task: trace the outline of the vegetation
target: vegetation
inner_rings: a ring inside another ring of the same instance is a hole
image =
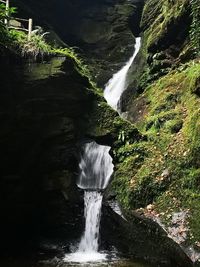
[[[146,41],[147,43],[146,48],[148,49],[150,48],[158,42],[165,34],[168,30],[170,26],[174,21],[176,19],[182,16],[188,10],[188,6],[189,0],[179,0],[173,1],[159,0],[161,1],[153,0],[148,0],[143,11],[142,27],[146,30],[145,35]]]
[[[75,66],[78,72],[83,76],[87,77],[90,83],[92,88],[95,89],[95,92],[100,95],[102,95],[102,91],[98,88],[95,82],[94,82],[89,69],[88,67],[82,59],[75,51],[73,48],[69,47],[60,48],[52,47],[52,45],[49,49],[49,53],[52,55],[58,55],[62,56],[62,55],[70,58],[75,62]]]
[[[46,37],[48,34],[48,32],[44,32],[42,28],[38,26],[34,31],[33,29],[31,36],[31,40],[28,40],[26,33],[22,31],[13,29],[8,29],[3,21],[7,18],[7,12],[4,4],[0,4],[0,45],[7,48],[15,53],[20,56],[26,58],[31,58],[37,60],[38,58],[42,59],[46,56],[64,56],[69,58],[73,60],[78,71],[81,75],[85,76],[89,79],[90,83],[96,90],[99,94],[99,90],[96,86],[92,79],[88,68],[74,50],[73,48],[67,47],[61,47],[59,48],[51,45],[46,41]],[[9,16],[17,12],[15,7],[12,7],[8,10]]]
[[[32,34],[31,39],[29,42],[27,39],[27,34],[21,31],[14,30],[10,30],[8,34],[9,38],[9,45],[10,49],[17,51],[17,53],[23,57],[30,57],[35,59],[39,56],[42,57],[51,53],[51,46],[47,44],[43,35],[44,34],[38,33],[36,32]]]
[[[199,1],[197,0],[191,0],[192,19],[192,23],[190,33],[191,40],[196,54],[198,56],[200,56],[200,8]]]
[[[153,76],[146,64],[140,85],[144,92],[142,96],[145,101],[145,113],[136,123],[136,127],[118,117],[116,113],[106,104],[98,90],[96,92],[97,99],[94,103],[89,114],[88,136],[106,137],[112,144],[114,148],[112,152],[114,156],[116,170],[112,184],[119,200],[126,210],[132,210],[154,204],[155,209],[165,222],[173,211],[190,210],[190,221],[191,237],[196,241],[200,240],[199,222],[200,218],[200,163],[199,159],[200,147],[200,140],[199,136],[200,130],[200,102],[199,98],[200,92],[200,63],[196,61],[190,61],[181,65],[180,57],[181,53],[181,47],[177,66],[168,68],[167,72],[161,73],[159,64],[163,61],[163,53],[155,49],[152,61],[158,70],[158,76]],[[165,35],[176,19],[184,15],[188,10],[189,0],[166,1],[148,0],[143,13],[143,28],[145,32],[142,52],[147,59],[150,54],[148,53],[154,45],[158,46],[159,42]],[[31,57],[35,58],[51,55],[62,55],[73,60],[78,72],[92,80],[88,69],[72,48],[56,48],[46,42],[45,38],[46,34],[42,31],[35,31],[32,35],[31,41],[28,41],[25,33],[14,30],[8,30],[2,22],[0,22],[0,44],[8,47],[24,57]],[[192,22],[190,36],[193,46],[198,56],[200,52],[200,9],[198,0],[191,0],[192,14]],[[0,21],[3,21],[6,17],[4,5],[0,5]],[[161,74],[166,76],[160,78]]]
[[[199,82],[200,64],[192,61],[182,66],[150,85],[142,95],[146,99],[148,111],[143,118],[136,123],[137,128],[147,137],[146,142],[144,139],[134,144],[126,144],[115,151],[117,165],[117,169],[113,182],[113,186],[117,193],[119,199],[125,208],[134,209],[146,206],[153,203],[158,213],[161,213],[164,221],[173,211],[179,211],[183,209],[190,210],[191,217],[190,221],[191,235],[196,240],[200,240],[200,233],[198,225],[200,217],[199,207],[200,193],[200,164],[199,160],[200,146],[200,141],[199,137],[200,129],[200,101],[197,90]]]
[[[4,21],[5,19],[9,19],[10,15],[16,13],[16,9],[15,7],[11,7],[7,12],[5,5],[6,4],[0,4],[0,44],[5,47],[9,48],[10,50],[14,51],[23,56],[30,56],[35,58],[38,56],[42,56],[49,53],[51,49],[51,48],[46,42],[44,37],[45,35],[41,30],[37,30],[33,31],[30,42],[29,40],[28,42],[27,34],[24,32],[19,30],[11,29],[11,30],[5,25]],[[6,15],[9,14],[9,16]]]
[[[9,36],[9,32],[4,22],[6,18],[7,20],[8,18],[7,14],[10,14],[11,15],[15,13],[16,12],[16,8],[13,7],[8,10],[6,10],[6,8],[5,4],[1,3],[0,4],[0,45],[6,44],[8,43],[10,39]]]

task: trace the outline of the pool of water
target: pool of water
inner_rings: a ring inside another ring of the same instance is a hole
[[[42,265],[39,265],[39,267],[68,267],[66,266],[75,267],[77,266],[82,267],[152,267],[150,265],[135,261],[127,260],[120,260],[116,261],[107,262],[95,263],[69,263],[61,263],[57,265],[54,265],[46,263],[47,264],[43,263]]]
[[[61,258],[56,257],[49,259],[37,259],[38,256],[35,257],[31,254],[29,258],[27,256],[23,257],[22,254],[20,257],[14,256],[0,258],[0,266],[3,267],[69,267],[121,267],[156,267],[147,263],[132,259],[122,259],[113,258],[98,262],[84,262],[80,263],[76,262],[66,262],[65,259],[66,256]]]

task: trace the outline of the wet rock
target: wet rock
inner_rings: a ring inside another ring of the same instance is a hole
[[[170,237],[178,243],[180,244],[184,242],[186,240],[187,236],[188,228],[186,223],[187,221],[188,215],[189,217],[188,211],[181,211],[183,212],[174,213],[172,216],[171,223],[170,221],[171,227],[168,228],[168,232]]]
[[[169,169],[166,169],[162,172],[161,177],[164,178],[168,178],[170,174]]]
[[[5,63],[0,65],[2,75],[1,82],[1,114],[7,113],[7,117],[1,115],[0,122],[1,126],[0,143],[1,150],[0,155],[1,161],[0,188],[0,196],[1,200],[0,207],[2,218],[0,223],[1,227],[2,249],[12,246],[16,243],[27,246],[31,243],[37,243],[35,239],[40,239],[40,235],[54,235],[69,237],[69,233],[73,232],[78,234],[82,226],[82,214],[81,195],[75,185],[77,164],[77,152],[76,141],[78,137],[77,131],[78,117],[84,116],[84,104],[87,97],[84,93],[84,88],[89,85],[87,79],[82,77],[74,68],[73,63],[62,58],[56,58],[47,62],[27,64],[16,60],[13,64],[13,59],[11,54],[12,62],[9,57],[0,59]],[[79,223],[79,227],[75,226],[75,221]],[[9,80],[12,75],[12,81]]]
[[[133,53],[134,45],[134,39],[132,31],[138,34],[139,30],[139,26],[143,3],[143,1],[127,0],[122,0],[118,1],[112,0],[108,1],[104,0],[99,0],[95,1],[89,0],[84,1],[80,0],[70,0],[66,1],[62,0],[58,2],[54,0],[50,1],[44,0],[42,2],[38,0],[34,1],[30,0],[17,0],[16,5],[20,7],[21,12],[34,18],[34,21],[38,21],[46,27],[52,27],[62,40],[68,44],[75,47],[79,47],[78,53],[81,53],[90,69],[93,76],[100,86],[104,86],[108,79],[112,77],[113,73],[121,67]]]
[[[155,222],[151,220],[140,216],[136,213],[128,216],[125,221],[121,216],[115,213],[108,207],[104,205],[103,211],[102,226],[101,230],[102,240],[102,247],[105,241],[110,246],[114,245],[118,250],[126,253],[140,259],[145,259],[153,264],[153,266],[178,267],[188,267],[193,266],[192,262],[178,245],[171,239],[167,237],[167,233]]]

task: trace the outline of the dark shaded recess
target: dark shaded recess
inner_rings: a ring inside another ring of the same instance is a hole
[[[136,214],[128,215],[128,221],[126,221],[117,214],[112,211],[110,207],[104,205],[103,209],[102,222],[101,234],[102,240],[102,245],[109,247],[110,243],[116,247],[120,251],[137,259],[142,259],[152,263],[152,266],[157,267],[189,267],[193,266],[193,264],[186,254],[182,250],[173,240],[168,237],[166,232],[156,223],[149,219],[143,218]]]
[[[53,32],[50,39],[55,39],[55,33],[68,45],[75,47],[75,50],[82,55],[87,65],[89,65],[92,75],[99,87],[104,87],[105,83],[110,79],[115,71],[120,69],[131,55],[133,52],[134,42],[134,38],[129,25],[130,23],[134,27],[135,22],[138,29],[138,21],[134,21],[137,16],[137,10],[135,13],[135,17],[130,19],[132,12],[132,4],[135,1],[121,0],[99,0],[95,1],[89,0],[84,1],[80,0],[42,0],[44,1],[36,0],[13,0],[13,5],[19,6],[19,16],[28,17],[26,16],[33,17],[34,23],[43,27],[45,31],[49,31]]]
[[[78,191],[75,182],[77,174],[77,139],[84,137],[85,117],[91,109],[93,97],[86,89],[89,85],[88,80],[80,75],[75,69],[72,61],[66,60],[61,67],[63,72],[41,79],[32,80],[27,77],[32,73],[31,68],[36,65],[46,69],[51,62],[39,63],[25,63],[4,51],[5,57],[0,57],[0,123],[1,127],[0,136],[0,159],[1,163],[0,174],[0,210],[1,218],[0,222],[1,252],[9,248],[14,250],[23,249],[25,245],[37,243],[40,236],[53,236],[57,238],[61,237],[65,239],[77,238],[81,235],[83,224],[83,216],[82,212],[83,206],[81,195]],[[39,68],[37,75],[43,75]],[[63,177],[69,183],[65,184]]]
[[[81,46],[85,44],[79,37],[79,31],[81,21],[83,18],[83,11],[89,8],[93,13],[93,9],[100,8],[105,5],[111,8],[116,1],[112,0],[83,0],[67,0],[69,1],[61,0],[42,0],[44,1],[36,0],[11,0],[11,3],[19,7],[18,10],[19,14],[26,16],[28,15],[34,17],[37,23],[51,28],[56,31],[63,40],[67,42],[68,45],[73,46]],[[92,14],[87,18],[90,19],[94,15]]]
[[[129,26],[132,31],[134,36],[137,37],[141,34],[141,29],[140,24],[143,10],[144,4],[144,0],[135,0],[133,1],[136,8],[135,7],[136,11],[133,14],[129,19]]]

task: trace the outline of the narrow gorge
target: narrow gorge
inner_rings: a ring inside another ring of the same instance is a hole
[[[0,237],[0,267],[65,267],[69,266],[96,267],[200,267],[200,90],[200,10],[198,0],[10,0],[0,1],[0,155],[1,161],[0,184]]]

